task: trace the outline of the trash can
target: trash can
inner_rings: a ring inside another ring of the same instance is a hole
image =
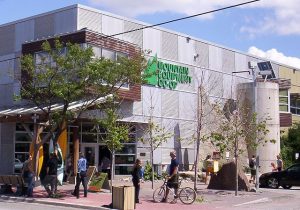
[[[135,193],[135,188],[132,186],[113,186],[112,189],[112,204],[114,209],[127,210],[131,210],[135,209],[135,199],[134,201]]]

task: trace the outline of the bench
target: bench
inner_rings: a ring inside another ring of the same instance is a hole
[[[14,192],[18,195],[22,195],[24,194],[25,184],[23,179],[21,175],[0,175],[0,182],[1,188],[0,193],[8,194],[10,193],[14,193],[12,189],[12,187],[16,187],[18,191]]]

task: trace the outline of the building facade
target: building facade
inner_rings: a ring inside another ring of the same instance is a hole
[[[75,43],[91,45],[96,55],[113,59],[117,59],[118,55],[129,54],[136,49],[140,49],[144,51],[149,62],[149,72],[153,68],[160,71],[158,77],[148,79],[148,85],[124,87],[119,94],[125,99],[121,106],[123,121],[133,123],[137,126],[130,132],[131,142],[124,144],[124,149],[116,154],[116,175],[129,175],[134,159],[139,158],[146,162],[150,159],[149,145],[143,143],[138,139],[146,135],[144,131],[150,117],[154,122],[167,129],[173,136],[154,151],[154,162],[158,171],[162,170],[162,166],[170,163],[169,151],[176,149],[181,166],[186,169],[191,167],[195,160],[195,144],[193,140],[197,128],[197,110],[199,98],[199,87],[204,84],[206,93],[210,105],[216,103],[223,105],[230,99],[238,99],[238,87],[248,88],[248,94],[253,96],[253,75],[248,63],[265,61],[263,59],[231,49],[191,37],[187,35],[157,27],[150,27],[145,29],[129,32],[149,25],[144,23],[122,17],[81,5],[74,5],[10,23],[0,25],[0,111],[0,117],[3,119],[9,115],[9,111],[4,112],[18,105],[13,96],[19,94],[21,73],[19,58],[23,53],[33,53],[36,57],[36,63],[41,52],[41,43],[45,40],[58,36]],[[268,121],[268,125],[271,129],[270,137],[276,140],[276,145],[262,149],[259,153],[264,154],[267,150],[268,154],[261,159],[265,166],[263,171],[268,171],[267,165],[276,158],[276,154],[280,153],[280,127],[290,127],[292,122],[292,113],[298,115],[298,103],[294,100],[300,91],[294,86],[285,85],[279,78],[291,79],[293,84],[298,81],[294,74],[298,75],[299,71],[272,61],[273,72],[278,80],[257,82],[257,95],[251,98],[256,111],[262,116],[267,112],[272,116],[272,120]],[[29,150],[30,142],[25,131],[18,122],[7,122],[3,120],[0,125],[0,158],[7,160],[0,167],[0,174],[9,174],[17,172],[16,162],[25,160]],[[109,155],[100,137],[103,133],[99,129],[96,133],[89,122],[82,122],[79,127],[80,147],[86,154],[91,165],[100,166],[103,157]],[[200,150],[200,160],[215,150],[210,143],[202,143]],[[72,127],[68,129],[69,154],[72,154]],[[87,117],[98,113],[91,111],[86,113]],[[101,37],[110,36],[104,42]],[[215,127],[212,125],[208,130]]]

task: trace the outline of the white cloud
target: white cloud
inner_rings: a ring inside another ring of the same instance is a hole
[[[265,51],[264,51],[253,46],[248,49],[248,53],[263,58],[272,60],[290,66],[300,69],[300,60],[299,58],[286,56],[282,53],[277,51],[276,49],[272,49]]]
[[[185,15],[191,15],[209,11],[215,9],[249,1],[250,0],[174,0],[88,0],[91,5],[108,9],[115,13],[129,17],[134,17],[145,14],[153,14],[159,12],[170,12],[179,13]],[[261,1],[243,6],[243,8],[249,8],[254,10],[258,8],[264,9],[265,14],[263,19],[259,19],[253,14],[253,23],[245,23],[246,25],[241,28],[241,32],[248,33],[251,38],[259,34],[274,33],[282,35],[296,34],[300,34],[300,29],[299,25],[300,19],[300,7],[299,0],[261,0]],[[213,14],[210,14],[199,17],[205,19],[213,18]]]
[[[95,6],[101,6],[99,7],[109,8],[112,12],[129,17],[135,17],[139,15],[148,14],[153,14],[159,12],[171,12],[178,13],[186,15],[192,15],[208,11],[222,7],[240,3],[247,0],[230,0],[232,1],[224,0],[216,0],[212,1],[202,0],[126,0],[128,1],[122,0],[89,0],[90,3]],[[200,18],[208,19],[213,17],[213,14],[205,15]]]

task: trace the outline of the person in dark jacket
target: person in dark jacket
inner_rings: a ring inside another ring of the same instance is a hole
[[[135,188],[135,203],[140,203],[139,199],[140,185],[142,177],[142,170],[141,161],[140,159],[136,159],[133,169],[132,176],[132,181]]]
[[[34,175],[33,166],[33,162],[32,157],[30,154],[28,160],[26,160],[23,166],[22,172],[22,176],[25,182],[28,186],[25,197],[33,197],[34,179],[35,173]]]
[[[50,157],[47,163],[46,174],[47,174],[44,181],[44,186],[47,192],[49,197],[55,197],[57,190],[57,172],[58,164],[57,151],[56,151],[52,153],[51,152]],[[50,184],[51,189],[50,191],[49,186]]]

